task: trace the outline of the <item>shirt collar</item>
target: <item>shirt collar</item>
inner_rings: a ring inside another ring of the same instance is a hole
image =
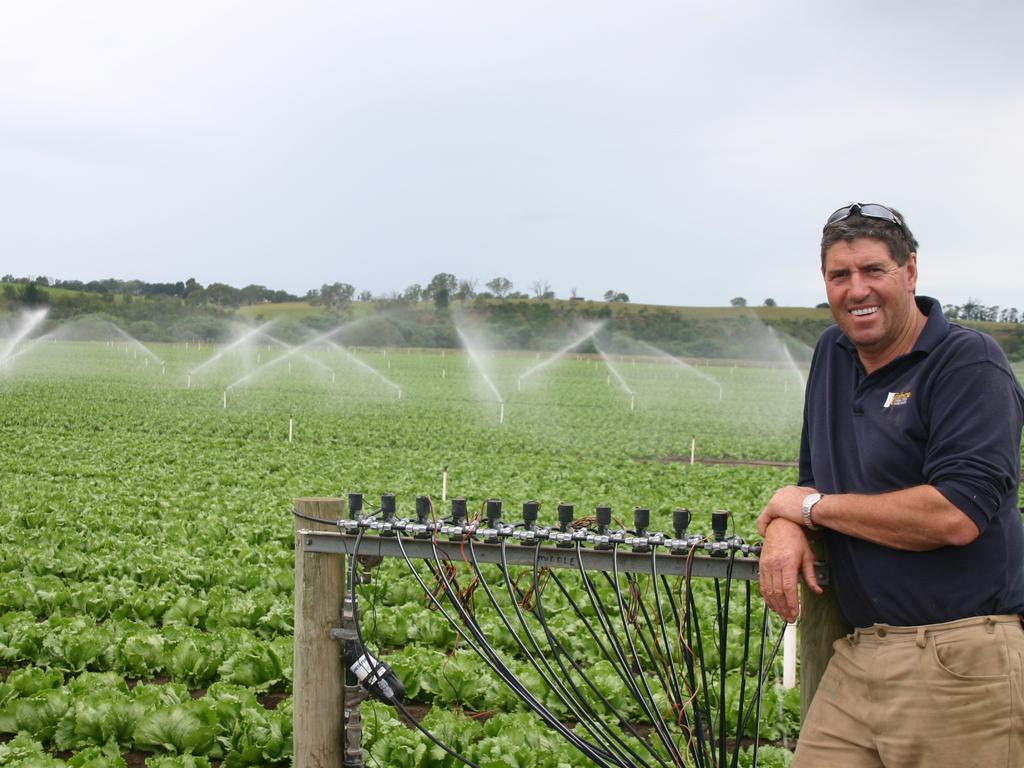
[[[917,307],[927,316],[926,324],[917,341],[913,351],[918,352],[929,353],[943,340],[949,331],[949,323],[945,316],[939,301],[930,297],[922,296],[916,298]]]

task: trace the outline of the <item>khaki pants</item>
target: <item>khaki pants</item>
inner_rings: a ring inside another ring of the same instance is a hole
[[[801,730],[793,768],[969,768],[1021,768],[1024,764],[1024,633],[1020,616],[982,616],[941,624],[910,627],[879,625],[857,631],[834,644],[834,655],[826,669]]]

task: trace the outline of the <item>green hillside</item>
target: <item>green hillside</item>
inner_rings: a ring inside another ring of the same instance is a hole
[[[47,330],[89,315],[100,315],[143,341],[224,341],[236,336],[239,324],[251,326],[273,320],[276,336],[294,343],[342,326],[352,326],[338,338],[355,345],[432,348],[453,348],[461,346],[456,326],[470,325],[484,334],[490,347],[502,349],[553,349],[562,346],[592,324],[602,324],[598,343],[622,352],[645,354],[644,342],[674,355],[698,358],[757,359],[778,354],[779,343],[766,341],[774,334],[793,358],[806,360],[819,334],[833,321],[828,309],[793,307],[683,307],[599,301],[475,298],[439,307],[430,302],[401,300],[352,301],[335,308],[303,301],[259,302],[237,307],[177,296],[134,296],[130,294],[101,293],[40,286],[30,302],[24,301],[25,286],[0,282],[0,319],[13,317],[26,306],[48,306]],[[1013,360],[1024,360],[1024,325],[1018,323],[968,322],[994,336]]]

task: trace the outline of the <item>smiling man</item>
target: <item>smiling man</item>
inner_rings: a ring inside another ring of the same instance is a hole
[[[777,490],[757,521],[765,540],[761,560],[761,590],[767,604],[791,622],[798,616],[798,577],[818,593],[809,538],[824,535],[841,613],[855,631],[834,644],[834,653],[801,730],[794,766],[908,767],[1024,766],[1024,538],[1018,506],[1024,394],[1000,347],[987,335],[947,322],[938,300],[917,296],[917,242],[900,212],[885,205],[855,203],[837,210],[826,220],[821,243],[821,269],[835,325],[823,334],[816,347],[807,384],[798,484]]]

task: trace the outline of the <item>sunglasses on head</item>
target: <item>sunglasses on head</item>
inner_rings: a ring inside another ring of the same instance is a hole
[[[880,204],[868,203],[854,203],[838,209],[829,216],[826,223],[826,227],[846,219],[852,215],[858,214],[864,217],[878,219],[890,222],[904,230],[904,223],[901,217],[888,207]]]

